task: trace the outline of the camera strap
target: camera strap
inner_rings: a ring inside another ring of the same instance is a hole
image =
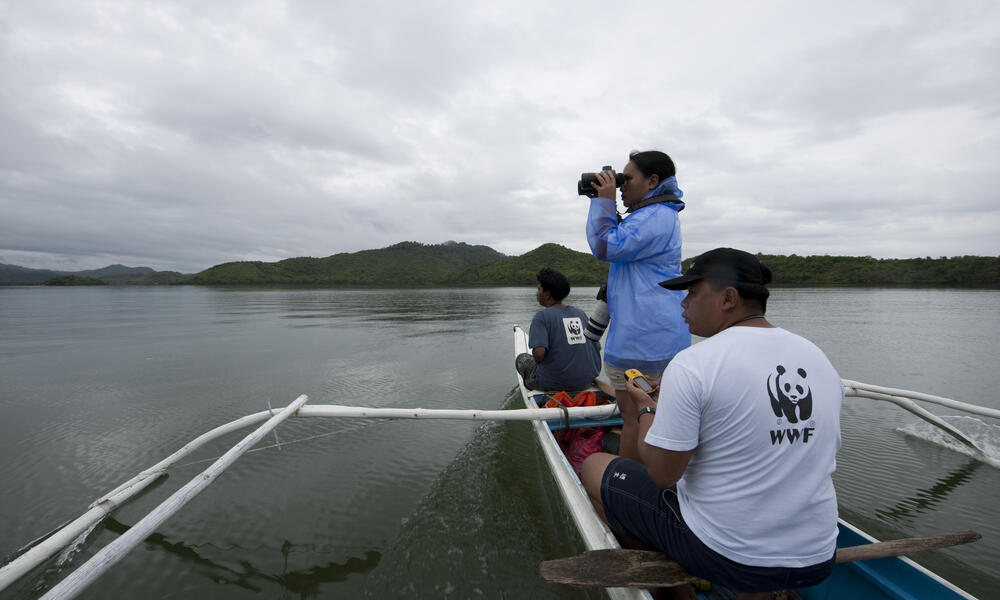
[[[674,195],[662,195],[641,200],[641,201],[629,207],[626,211],[626,213],[631,213],[643,207],[658,203],[670,203],[679,205],[680,206],[676,209],[678,212],[684,208],[684,203]]]
[[[684,202],[672,195],[663,195],[645,199],[633,205],[626,210],[626,213],[631,213],[643,207],[658,203],[669,203],[679,205],[676,209],[679,213],[685,206]],[[618,222],[621,223],[623,216],[618,212],[617,217]]]

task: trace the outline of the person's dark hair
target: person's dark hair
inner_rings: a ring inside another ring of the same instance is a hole
[[[675,166],[671,158],[666,154],[660,151],[651,150],[649,151],[634,151],[629,155],[630,160],[634,162],[639,170],[647,177],[654,174],[658,175],[660,182],[670,177],[675,176],[676,172]]]
[[[547,267],[539,271],[536,277],[539,284],[543,290],[549,292],[555,302],[560,302],[570,293],[570,285],[568,279],[560,272]]]
[[[759,306],[761,314],[765,314],[767,301],[769,295],[769,291],[765,286],[772,281],[773,277],[771,271],[767,265],[760,261],[760,272],[763,285],[754,283],[745,282],[735,283],[730,280],[718,279],[711,277],[706,277],[706,280],[713,291],[719,291],[730,286],[734,287],[744,302],[751,305],[755,304]]]

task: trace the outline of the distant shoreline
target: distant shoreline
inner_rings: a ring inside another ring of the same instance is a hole
[[[405,290],[477,289],[498,288],[535,288],[535,283],[516,284],[484,284],[386,285],[372,285],[368,286],[350,285],[278,283],[258,284],[210,284],[194,283],[160,284],[95,283],[83,284],[10,283],[0,282],[0,288],[50,288],[87,287],[108,289],[161,288],[177,288],[184,287],[229,290],[332,290],[353,291]],[[1000,290],[1000,286],[945,284],[936,283],[916,284],[890,284],[814,283],[770,283],[768,289],[803,289],[807,288],[824,289],[897,289],[926,290],[939,289],[995,291]],[[598,288],[603,283],[583,282],[571,282],[572,288]]]
[[[451,242],[432,246],[413,242],[402,242],[382,249],[336,254],[323,258],[301,257],[272,262],[242,261],[223,263],[194,274],[113,265],[97,270],[73,272],[47,271],[0,264],[0,285],[109,285],[140,286],[173,285],[328,288],[333,289],[388,289],[534,286],[536,273],[545,266],[562,271],[573,285],[599,285],[607,280],[608,266],[588,253],[575,251],[553,243],[545,244],[520,256],[507,256],[488,247]],[[946,258],[876,259],[871,257],[775,255],[758,254],[774,273],[774,286],[815,287],[883,287],[1000,289],[1000,257],[963,256]],[[686,269],[694,259],[687,259],[682,266]]]

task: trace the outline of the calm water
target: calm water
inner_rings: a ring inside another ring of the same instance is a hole
[[[536,307],[532,289],[345,291],[333,290],[223,290],[184,288],[0,288],[0,557],[84,512],[91,501],[211,427],[308,393],[312,404],[495,409],[512,403],[511,324],[527,324]],[[588,594],[545,584],[536,575],[539,561],[581,551],[527,424],[295,419],[277,429],[282,446],[248,454],[80,597],[239,598],[397,597],[580,598]],[[1000,291],[777,289],[768,308],[772,322],[809,337],[824,348],[844,378],[917,390],[1000,408]],[[975,545],[922,555],[920,560],[984,599],[1000,591],[1000,531],[995,504],[1000,491],[1000,470],[920,437],[900,432],[918,421],[907,412],[877,401],[848,398],[843,409],[844,445],[836,478],[842,516],[878,537],[890,538],[976,528],[985,538]],[[175,467],[168,478],[100,524],[74,551],[53,559],[4,592],[0,598],[33,598],[49,588],[210,463]],[[998,445],[998,422],[958,421],[983,443]],[[248,431],[204,450],[191,460],[216,458]],[[595,289],[577,289],[568,300],[589,311]]]

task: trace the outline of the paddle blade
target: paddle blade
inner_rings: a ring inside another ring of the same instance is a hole
[[[975,531],[968,530],[919,538],[908,538],[842,548],[838,549],[836,553],[836,563],[840,563],[869,560],[881,558],[906,555],[918,552],[975,542],[981,539],[981,535]]]
[[[540,566],[541,577],[547,582],[564,584],[579,587],[670,587],[687,583],[699,583],[700,579],[692,575],[675,562],[669,560],[661,553],[653,551],[623,549],[592,550],[578,556],[543,561]]]
[[[691,583],[699,587],[704,586],[704,580],[696,577],[658,551],[623,549],[592,550],[577,556],[545,561],[540,564],[540,574],[544,581],[580,587],[622,587],[645,588],[668,587]],[[963,531],[920,538],[908,538],[837,549],[835,562],[842,563],[905,555],[927,550],[974,542],[982,537],[975,531]]]

